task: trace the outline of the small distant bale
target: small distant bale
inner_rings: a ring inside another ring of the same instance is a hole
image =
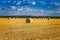
[[[49,17],[48,20],[50,20]]]
[[[29,18],[27,18],[26,21],[26,23],[31,23],[33,21]]]
[[[9,21],[9,18],[8,19]]]

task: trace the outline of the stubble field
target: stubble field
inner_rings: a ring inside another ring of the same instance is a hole
[[[10,17],[9,21],[7,18],[0,18],[0,40],[60,40],[60,19],[50,19],[50,20],[43,18],[45,19],[39,18],[40,19],[33,18],[35,19],[31,18],[32,22],[30,23],[26,23],[26,18],[15,18],[17,19],[13,18],[11,19]]]

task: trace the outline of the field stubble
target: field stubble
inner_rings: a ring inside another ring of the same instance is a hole
[[[7,18],[0,18],[0,40],[60,40],[60,19],[49,19],[51,20],[45,19],[39,19],[41,18],[37,19],[30,19],[33,21],[30,23],[26,23],[26,19],[25,18],[21,18],[13,19],[15,18],[11,19],[10,17],[9,21]]]

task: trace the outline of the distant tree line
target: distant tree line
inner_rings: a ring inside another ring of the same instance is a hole
[[[23,15],[25,16],[0,16],[0,18],[55,18],[58,19],[56,18],[60,19],[60,16],[27,16]]]

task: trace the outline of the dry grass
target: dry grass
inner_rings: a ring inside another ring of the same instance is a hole
[[[21,19],[23,18],[18,19],[20,18],[14,19],[15,18],[11,19],[10,17],[9,21],[7,18],[0,18],[0,40],[60,40],[60,19],[49,19],[51,20],[45,19],[32,19],[32,22],[30,23],[26,23],[25,19],[26,20],[25,18]]]

